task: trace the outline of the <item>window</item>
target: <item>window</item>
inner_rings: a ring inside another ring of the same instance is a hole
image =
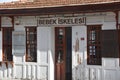
[[[101,45],[102,50],[101,48],[102,53],[102,57],[107,58],[119,58],[119,42],[118,44],[119,40],[118,42],[119,37],[118,39],[118,34],[117,30],[102,30],[102,36],[101,41],[102,42]]]
[[[29,62],[36,62],[37,60],[37,34],[36,27],[27,27],[26,30],[26,61]]]
[[[88,56],[87,63],[91,65],[100,65],[101,63],[101,26],[99,25],[91,25],[87,26],[87,54]]]
[[[12,52],[12,28],[4,27],[6,28],[2,28],[3,32],[3,61],[13,61]]]

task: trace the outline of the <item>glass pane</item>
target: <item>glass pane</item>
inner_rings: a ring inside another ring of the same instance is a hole
[[[36,49],[37,44],[36,43],[37,41],[36,35],[38,35],[36,34],[36,28],[35,27],[33,28],[31,27],[29,28],[29,30],[27,30],[27,49],[28,49],[28,53],[27,54],[28,54],[28,58],[27,58],[27,61],[29,61],[29,62],[35,62],[36,61],[36,54],[37,54],[36,50],[38,50]],[[28,28],[27,29],[28,29]]]
[[[3,41],[4,39],[3,43],[4,41],[3,46],[3,52],[4,50],[3,54],[4,56],[3,57],[3,61],[12,61],[12,29],[10,28],[3,28]]]
[[[11,32],[7,31],[9,32],[6,31],[4,34],[4,40],[8,42],[8,44],[11,40]]]
[[[59,35],[63,35],[63,29],[59,29]]]
[[[61,36],[60,34],[58,37],[59,40],[62,40],[63,38],[62,34]]]
[[[63,44],[63,41],[62,40],[58,40],[57,43],[59,44]]]
[[[92,40],[95,40],[95,31],[92,31],[91,35],[92,33]]]
[[[62,50],[58,50],[57,55],[57,61],[58,63],[63,61],[63,51]]]

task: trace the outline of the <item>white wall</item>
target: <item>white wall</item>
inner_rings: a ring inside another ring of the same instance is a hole
[[[76,40],[75,33],[75,32],[79,31],[79,39],[82,35],[82,37],[85,37],[85,41],[83,41],[84,42],[83,46],[82,43],[79,43],[80,48],[78,53],[76,54],[81,54],[82,53],[86,56],[83,56],[84,61],[80,64],[79,65],[77,64],[76,66],[76,60],[78,59],[74,57],[76,57],[74,49],[73,50],[73,57],[72,55],[73,59],[73,80],[119,80],[120,77],[117,75],[120,75],[119,60],[118,58],[102,58],[102,65],[97,66],[95,65],[87,65],[86,61],[87,55],[87,48],[86,44],[87,40],[86,38],[87,36],[86,31],[87,27],[85,26],[80,26],[76,27],[76,26],[74,27],[73,25],[72,29],[73,27],[72,31],[73,29],[72,38],[72,42],[74,46],[75,42],[75,38]],[[114,12],[108,12],[103,15],[99,15],[92,13],[94,14],[86,14],[87,18],[86,16],[86,24],[89,25],[100,25],[98,24],[102,25],[102,30],[112,30],[116,29],[116,25],[115,14]],[[83,42],[81,41],[79,41],[81,42]],[[81,52],[82,50],[83,52]]]
[[[0,31],[0,61],[2,61],[2,31]]]
[[[78,80],[79,78],[77,77],[82,77],[82,74],[81,76],[79,75],[81,71],[77,70],[76,70],[78,66],[82,65],[81,66],[81,68],[84,64],[85,66],[86,59],[85,55],[86,57],[86,46],[87,48],[86,44],[87,46],[86,41],[87,37],[86,32],[86,26],[72,26],[72,67],[73,73],[72,71],[73,76],[72,74],[73,80]],[[75,49],[75,46],[78,45],[79,47],[79,49],[76,53]],[[76,42],[78,38],[79,42],[77,45]],[[80,40],[83,38],[84,38],[84,40]],[[79,59],[80,63],[78,61]]]
[[[115,80],[119,80],[120,76],[119,78],[120,73],[119,62],[117,58],[103,58],[102,61],[102,65],[100,66],[91,65],[87,65],[87,60],[86,62],[87,56],[87,34],[86,29],[87,31],[87,25],[96,25],[101,24],[102,26],[102,30],[105,30],[116,29],[115,14],[112,12],[103,12],[102,14],[100,13],[91,13],[85,14],[86,18],[86,25],[81,26],[82,25],[71,26],[72,28],[72,61],[73,77],[72,75],[73,80]],[[35,79],[33,80],[45,78],[49,80],[54,80],[54,70],[55,46],[54,48],[55,42],[54,31],[54,27],[58,27],[53,25],[48,27],[46,26],[38,26],[37,29],[37,52],[37,63],[31,62],[25,62],[25,53],[26,49],[23,50],[22,53],[15,54],[13,50],[14,63],[13,68],[10,63],[8,69],[4,63],[3,62],[1,67],[0,65],[0,79],[14,78],[19,79],[21,78],[26,79]],[[25,37],[25,29],[26,26],[37,26],[37,20],[36,16],[19,16],[15,17],[15,24],[14,22],[15,29],[12,34],[16,33],[23,34],[24,36],[22,37]],[[79,51],[76,53],[74,48],[77,36],[78,36],[79,42]],[[0,45],[1,45],[0,49],[2,49],[2,33],[0,30]],[[6,17],[5,19],[4,17],[2,26],[10,25],[7,23],[6,25],[5,21]],[[79,54],[79,58],[81,63],[78,63],[77,60],[78,58],[76,54]],[[1,55],[2,57],[2,50],[0,53],[0,60],[2,60]],[[113,65],[109,66],[108,66],[109,64],[107,63],[111,63]],[[119,17],[119,24],[120,22],[120,15]],[[78,32],[78,34],[76,37],[76,32]],[[27,45],[23,45],[24,48]],[[84,37],[84,40],[80,40],[83,39]]]

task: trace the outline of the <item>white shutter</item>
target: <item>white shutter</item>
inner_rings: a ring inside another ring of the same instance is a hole
[[[48,64],[48,51],[49,43],[50,39],[49,41],[49,36],[50,32],[49,34],[50,30],[49,32],[49,27],[38,27],[37,31],[38,29],[37,34],[37,41],[38,45],[37,43],[38,48],[37,46],[38,52],[38,62],[42,64]]]
[[[2,61],[2,31],[0,31],[0,61]]]
[[[50,27],[38,27],[37,30],[37,55],[38,63],[42,64],[41,65],[40,70],[40,79],[43,80],[41,79],[46,80],[50,79],[48,77],[49,62],[48,59],[49,61],[49,53],[50,39],[50,29],[51,31]]]
[[[21,31],[22,32],[18,31],[14,31],[16,32],[13,32],[12,39],[12,44],[13,54],[24,54],[25,52],[26,47],[25,46],[25,41],[26,43],[25,38],[25,32]]]

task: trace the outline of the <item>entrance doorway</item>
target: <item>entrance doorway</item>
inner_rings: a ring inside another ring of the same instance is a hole
[[[72,80],[72,28],[70,27],[56,27],[55,30],[55,80]]]

